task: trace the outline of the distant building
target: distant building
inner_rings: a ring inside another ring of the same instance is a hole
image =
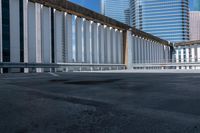
[[[196,40],[200,40],[200,11],[191,11],[190,14],[190,39],[191,41]]]
[[[129,25],[130,23],[130,17],[129,4],[129,0],[101,0],[101,13],[106,16],[110,17],[114,19]]]
[[[200,11],[200,0],[193,0],[193,8],[190,10],[195,11]]]
[[[132,26],[137,28],[141,30],[159,37],[166,40],[173,42],[179,42],[188,41],[189,39],[189,1],[187,0],[130,0],[130,4],[131,24]]]

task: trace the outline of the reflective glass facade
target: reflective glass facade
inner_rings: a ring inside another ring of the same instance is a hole
[[[200,0],[193,0],[193,8],[190,10],[195,11],[200,11]]]
[[[144,31],[159,37],[166,40],[173,42],[178,42],[185,41],[189,40],[189,4],[188,0],[130,0],[131,20],[132,25],[137,28]]]
[[[129,0],[102,0],[101,5],[101,13],[106,16],[110,17],[121,22],[125,23],[129,25],[130,23],[130,17],[129,4]]]

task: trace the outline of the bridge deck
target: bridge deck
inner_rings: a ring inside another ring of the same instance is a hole
[[[36,73],[32,74],[5,74],[0,75],[0,132],[5,133],[16,132],[20,132],[65,133],[134,133],[193,133],[200,132],[200,88],[200,74],[141,74],[125,74],[85,73],[71,73],[41,74]]]

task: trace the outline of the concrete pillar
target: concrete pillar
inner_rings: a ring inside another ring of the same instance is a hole
[[[107,49],[108,45],[107,47],[108,39],[108,35],[107,37],[108,31],[107,33],[108,29],[106,25],[104,25],[104,52],[105,50],[104,55],[105,53],[104,59],[104,63],[107,64],[108,62],[108,54]]]
[[[127,36],[126,34],[127,39],[128,49],[128,64],[127,65],[128,69],[132,69],[132,68],[133,62],[132,64],[133,58],[132,59],[133,56],[133,52],[132,54],[133,50],[133,44],[132,40],[133,42],[132,38],[131,31],[127,31]]]
[[[66,54],[66,58],[65,62],[68,63],[73,63],[73,51],[72,36],[72,15],[68,14],[65,16],[65,47],[66,45],[65,50],[65,52],[67,52]]]
[[[111,42],[113,42],[112,45],[112,52],[113,50],[112,55],[112,60],[113,58],[112,62],[113,64],[117,64],[117,30],[113,29],[112,34],[113,38],[112,36],[113,41]]]
[[[105,62],[104,58],[105,54],[104,38],[104,27],[105,26],[101,25],[99,27],[99,59],[100,57],[99,62],[100,64],[104,64]]]
[[[0,2],[0,62],[4,61],[3,60],[3,57],[2,52],[3,54],[2,47],[2,4],[1,6],[2,2]],[[0,68],[0,73],[2,73],[2,68]]]
[[[148,63],[149,59],[148,60],[149,56],[149,53],[148,40],[145,39],[144,42],[145,40],[145,52],[146,54],[145,59],[145,63]]]
[[[87,63],[91,63],[91,57],[90,52],[91,54],[91,48],[90,50],[91,46],[91,22],[87,20],[85,20],[84,23],[84,32],[85,30],[84,39],[84,62]]]
[[[122,35],[120,31],[117,31],[117,62],[118,64],[122,64],[122,58],[123,60],[122,54],[123,48]]]
[[[54,49],[55,63],[63,63],[64,61],[64,28],[63,23],[64,13],[56,10],[54,14],[54,45],[55,43]]]
[[[83,62],[82,57],[83,57],[82,53],[83,45],[82,39],[83,37],[83,33],[82,29],[83,27],[83,23],[82,18],[77,17],[76,20],[76,62],[78,63],[82,63]]]
[[[24,36],[23,34],[24,38],[23,37],[24,41],[23,39],[24,44],[24,53],[23,51],[24,57],[24,62],[27,63],[28,63],[28,54],[29,56],[28,51],[28,0],[23,0],[23,30],[24,34],[23,32]],[[25,74],[26,73],[29,71],[26,67],[26,69],[24,69]]]
[[[141,46],[139,37],[137,37],[137,41],[138,51],[138,62],[136,63],[141,63]]]
[[[152,61],[153,53],[152,49],[153,51],[151,41],[149,40],[150,51],[149,56],[150,56],[149,63],[153,63]]]
[[[21,62],[20,61],[20,17],[19,10],[20,12],[19,8],[20,10],[19,0],[9,0],[10,14],[10,62],[17,63]],[[20,72],[20,69],[16,69],[12,68],[11,71],[12,72]]]
[[[138,59],[138,49],[137,38],[138,37],[134,36],[134,41],[133,39],[134,43],[134,54],[135,58],[134,59],[134,63],[137,63]]]
[[[135,40],[136,42],[136,38],[133,34],[132,36],[132,40],[133,44],[132,42],[133,48],[133,53],[132,51],[133,55],[133,61],[132,61],[134,65],[136,62],[136,58],[137,54],[136,56],[137,52],[137,46]]]
[[[197,61],[200,62],[200,48],[198,44],[197,47]]]
[[[189,47],[187,45],[186,50],[186,62],[189,63]],[[189,69],[189,67],[186,68]]]
[[[28,59],[30,63],[41,63],[42,60],[41,55],[41,5],[36,3],[29,2],[28,5],[28,52]],[[40,72],[41,72],[41,69],[38,69],[35,71]]]
[[[195,47],[193,46],[191,46],[191,56],[192,54],[191,58],[193,59],[191,59],[192,63],[195,62]],[[195,67],[191,67],[194,69],[195,69]]]
[[[143,59],[143,63],[146,63],[146,58],[147,54],[146,50],[147,51],[146,45],[146,41],[143,37],[142,39],[143,47],[143,57],[144,55]]]
[[[123,33],[121,30],[119,33],[119,43],[120,41],[119,48],[120,54],[118,56],[120,60],[119,61],[120,64],[123,64],[124,54],[125,56],[123,49],[124,49],[123,40]]]
[[[51,56],[51,43],[52,45],[51,38],[51,8],[44,6],[43,5],[42,12],[42,17],[41,15],[42,23],[42,63],[52,63]]]
[[[107,29],[107,44],[106,42],[107,46],[106,48],[107,54],[107,63],[110,64],[111,64],[111,30],[109,26]]]
[[[120,56],[119,55],[120,47],[121,43],[119,41],[119,35],[120,31],[118,29],[116,32],[116,64],[120,64],[119,60]]]
[[[144,46],[143,39],[141,38],[139,38],[139,42],[141,47],[141,56],[140,54],[141,58],[141,63],[144,63]]]
[[[99,53],[98,38],[98,24],[97,23],[93,23],[92,26],[92,63],[97,64],[99,63]]]

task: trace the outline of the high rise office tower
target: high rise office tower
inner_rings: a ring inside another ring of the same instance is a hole
[[[101,0],[101,13],[106,16],[110,17],[114,19],[129,25],[130,21],[130,17],[129,4],[129,0]]]
[[[195,11],[200,11],[200,0],[193,0],[193,8],[190,10]]]
[[[190,39],[191,41],[196,40],[200,40],[200,11],[191,11],[190,14]]]
[[[149,33],[172,42],[180,42],[189,40],[189,1],[187,0],[130,0],[130,4],[131,20],[132,26]]]

